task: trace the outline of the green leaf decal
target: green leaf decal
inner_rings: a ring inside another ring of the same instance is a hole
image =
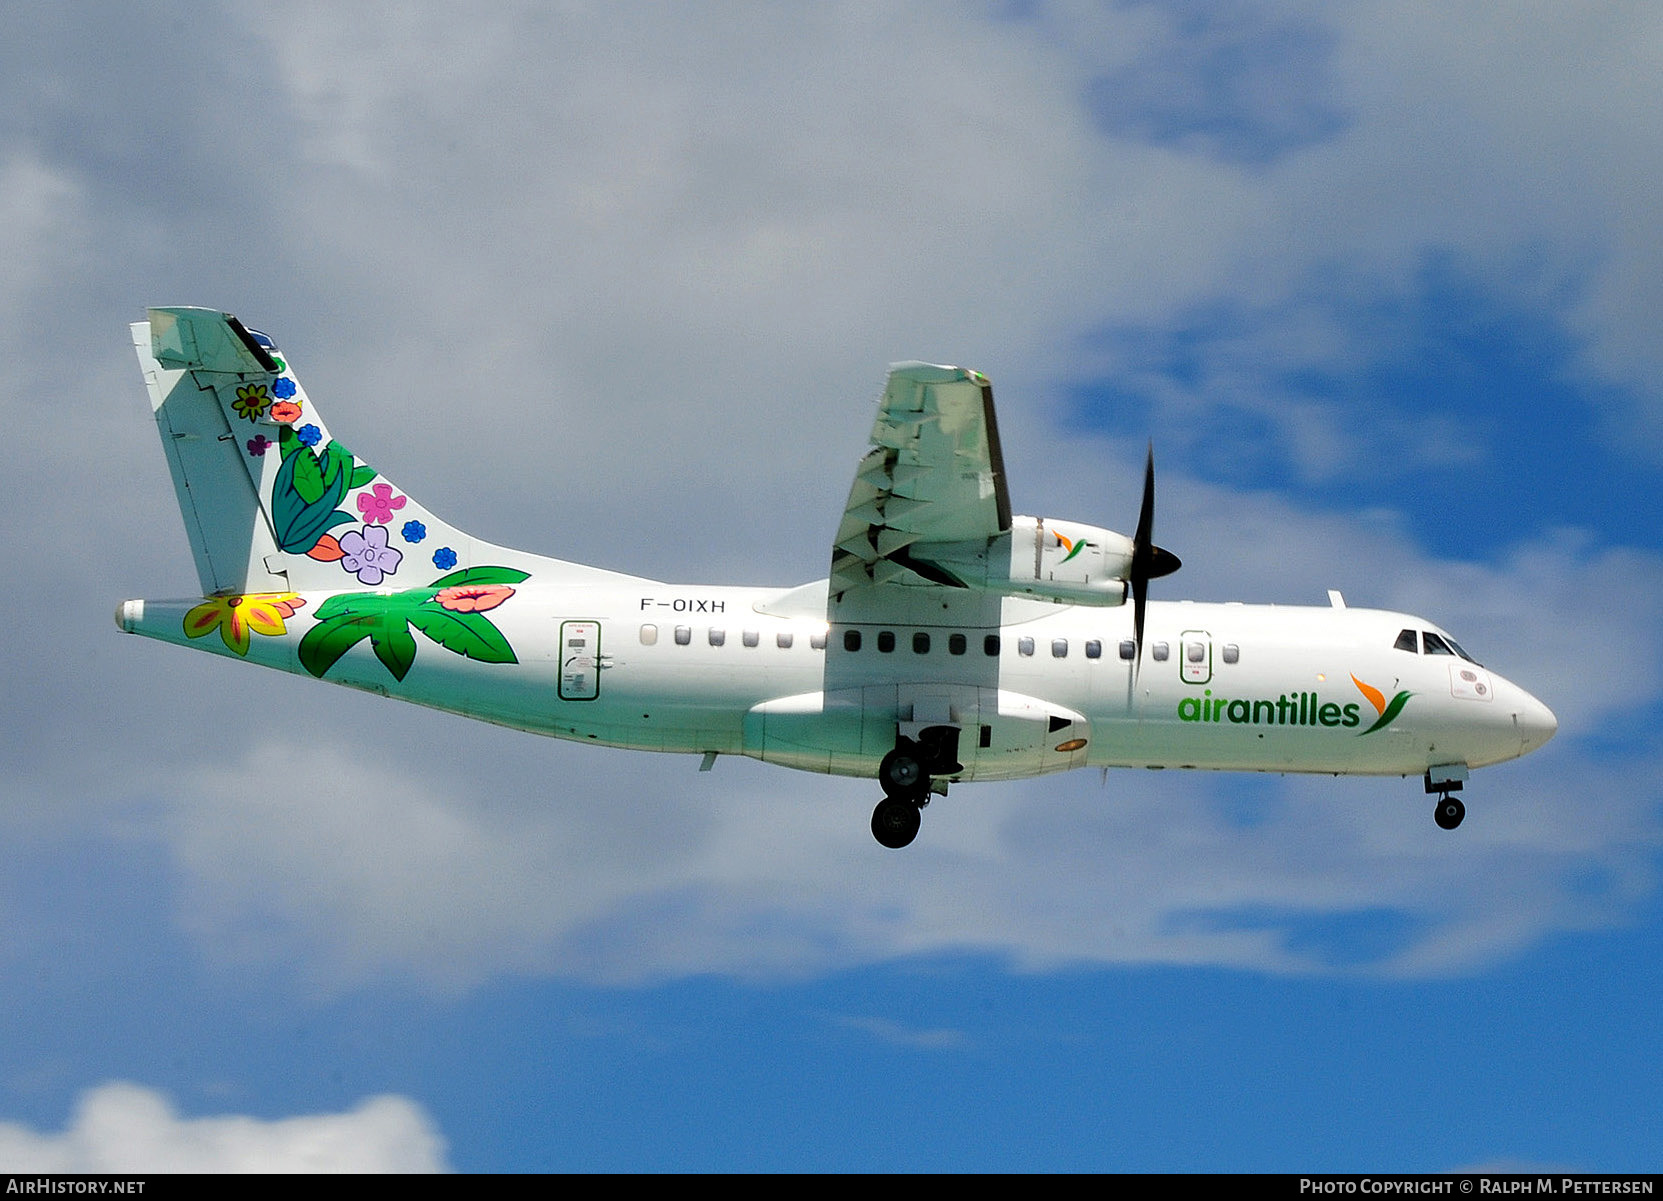
[[[1371,734],[1388,726],[1402,711],[1407,701],[1414,694],[1409,691],[1400,691],[1392,699],[1375,723],[1370,727],[1362,732],[1362,735]]]
[[[395,622],[385,622],[382,632],[372,636],[372,646],[377,657],[396,679],[402,681],[413,662],[416,654],[416,643],[407,628],[404,620],[400,619]]]
[[[352,471],[352,454],[338,443],[332,441],[324,447],[322,458],[322,477],[327,485],[333,486],[337,480],[344,477],[347,481],[347,485],[341,489],[342,494],[349,490]]]
[[[510,645],[497,628],[481,614],[452,612],[436,606],[425,606],[409,616],[410,624],[447,650],[478,661],[493,663],[516,663],[517,659]]]
[[[316,456],[310,449],[304,449],[285,460],[283,467],[289,471],[291,487],[305,505],[312,505],[322,498],[325,488],[324,477]]]
[[[436,590],[456,586],[502,584],[518,584],[529,578],[529,573],[502,566],[478,566],[457,571],[433,581],[428,587]]]
[[[321,602],[315,612],[316,624],[302,637],[298,650],[301,665],[311,674],[321,679],[351,647],[368,637],[375,656],[396,680],[403,681],[414,662],[418,647],[410,631],[411,626],[448,651],[479,662],[509,664],[519,662],[508,640],[483,613],[449,611],[436,603],[439,586],[385,594],[363,592],[336,594]],[[440,582],[444,588],[460,584],[519,583],[529,574],[510,568],[488,566],[457,573]]]
[[[299,660],[307,671],[320,679],[349,648],[372,633],[359,615],[347,614],[330,620],[321,621],[306,633],[298,648]]]
[[[376,470],[366,465],[359,465],[352,470],[349,488],[354,490],[364,487],[373,481],[377,476]]]
[[[351,455],[336,443],[329,443],[321,458],[313,451],[286,437],[290,432],[285,428],[280,438],[284,444],[284,459],[274,479],[271,502],[272,521],[279,549],[303,554],[312,549],[327,529],[356,520],[338,507],[349,491]]]

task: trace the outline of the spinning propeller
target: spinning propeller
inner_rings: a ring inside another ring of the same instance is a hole
[[[1169,575],[1179,569],[1181,562],[1177,556],[1153,544],[1152,531],[1154,504],[1154,472],[1152,441],[1148,453],[1140,513],[1134,538],[1129,580],[1134,608],[1134,638],[1135,644],[1134,679],[1141,669],[1148,587],[1149,580]]]

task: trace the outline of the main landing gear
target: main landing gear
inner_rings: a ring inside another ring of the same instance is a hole
[[[1465,769],[1457,771],[1449,769],[1430,769],[1425,776],[1424,787],[1428,794],[1438,794],[1434,810],[1434,817],[1437,825],[1444,830],[1453,830],[1460,826],[1465,816],[1465,806],[1460,799],[1451,794],[1464,788]]]
[[[953,775],[963,770],[956,757],[958,730],[949,726],[924,730],[919,741],[902,736],[880,763],[878,779],[886,795],[874,810],[871,826],[874,838],[886,848],[897,849],[907,846],[914,840],[921,826],[921,809],[928,804],[932,790],[945,791],[945,784],[932,784],[932,775]]]

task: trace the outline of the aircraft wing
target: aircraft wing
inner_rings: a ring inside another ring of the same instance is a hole
[[[884,585],[962,588],[966,585],[935,560],[941,556],[915,557],[910,548],[987,543],[1010,530],[1012,518],[989,381],[979,373],[961,368],[910,362],[892,365],[871,437],[872,448],[861,461],[834,541],[829,589],[834,597],[853,589]]]

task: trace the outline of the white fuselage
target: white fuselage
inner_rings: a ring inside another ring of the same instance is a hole
[[[841,624],[758,611],[781,595],[777,590],[668,585],[643,580],[605,587],[553,587],[529,581],[490,615],[516,653],[515,663],[485,663],[427,645],[399,681],[363,641],[341,656],[322,678],[495,723],[566,739],[645,750],[746,755],[804,770],[869,777],[902,734],[933,726],[957,729],[957,780],[1011,779],[1084,766],[1157,767],[1416,776],[1434,765],[1480,766],[1519,756],[1546,741],[1556,727],[1551,713],[1529,693],[1467,659],[1396,648],[1401,632],[1437,629],[1410,615],[1371,610],[1198,603],[1150,603],[1141,666],[1131,662],[1132,611],[1006,598],[999,626]],[[187,637],[184,617],[199,600],[126,602],[117,619],[127,631],[231,655],[219,637]],[[245,659],[303,673],[297,645],[328,594],[307,593],[282,635],[252,637]]]

